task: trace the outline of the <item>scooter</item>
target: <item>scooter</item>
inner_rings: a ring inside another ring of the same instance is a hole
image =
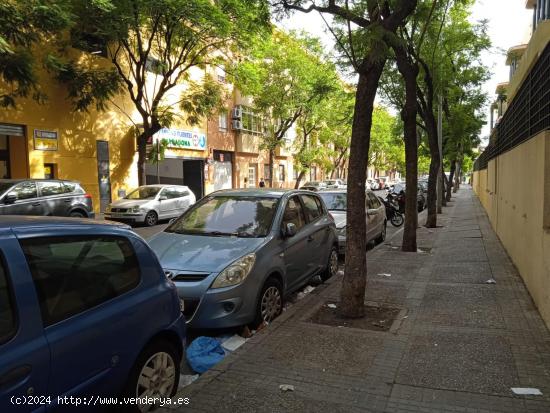
[[[383,198],[379,197],[380,201],[384,204],[386,211],[386,216],[390,221],[393,226],[397,227],[401,226],[404,222],[404,218],[402,214],[399,210],[399,208],[393,200],[388,195],[388,198],[384,200]]]

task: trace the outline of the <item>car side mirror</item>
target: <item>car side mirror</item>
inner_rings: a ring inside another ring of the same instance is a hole
[[[159,201],[167,200],[168,198],[165,196],[160,196],[159,199]]]
[[[9,194],[5,196],[4,201],[5,204],[12,204],[17,200],[17,196],[12,194]]]
[[[287,237],[292,237],[296,235],[297,231],[296,225],[293,223],[287,223],[285,227],[284,236]]]

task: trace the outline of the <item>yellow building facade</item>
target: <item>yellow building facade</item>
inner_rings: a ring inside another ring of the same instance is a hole
[[[492,131],[489,146],[476,161],[472,181],[473,188],[487,213],[491,224],[523,279],[546,324],[550,327],[550,100],[548,96],[550,89],[550,15],[543,14],[536,1],[529,1],[528,6],[534,8],[534,31],[528,45],[512,48],[507,63],[511,64],[510,77],[505,96],[507,100],[502,116]],[[494,268],[498,272],[498,262]]]
[[[30,98],[16,100],[16,108],[1,108],[0,113],[0,178],[53,178],[79,181],[92,198],[96,213],[102,212],[108,203],[123,196],[138,185],[135,126],[140,124],[140,118],[131,101],[124,95],[117,96],[104,112],[91,107],[89,112],[75,112],[67,96],[65,87],[44,72],[39,75],[41,90],[49,97],[42,105]],[[268,157],[261,147],[261,134],[244,132],[236,128],[232,116],[233,109],[243,104],[243,98],[219,75],[218,80],[225,84],[228,94],[227,109],[196,126],[187,125],[180,117],[170,128],[157,132],[154,143],[158,137],[168,142],[164,160],[160,164],[146,164],[147,183],[164,183],[189,185],[198,198],[215,190],[229,188],[256,187],[264,176]],[[276,159],[274,183],[276,187],[294,187],[294,174],[290,146],[280,150]],[[176,106],[186,85],[180,85],[172,90],[165,98],[164,105]],[[108,64],[105,58],[82,54],[82,58],[99,65]],[[195,69],[190,77],[197,81],[205,74],[205,70]],[[148,87],[153,87],[155,74],[148,76]]]

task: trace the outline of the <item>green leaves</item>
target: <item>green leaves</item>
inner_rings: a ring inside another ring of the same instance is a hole
[[[221,84],[208,75],[204,79],[202,83],[191,82],[188,89],[182,95],[180,107],[186,115],[187,122],[191,125],[197,125],[204,119],[209,117],[215,112],[222,109],[225,98]]]

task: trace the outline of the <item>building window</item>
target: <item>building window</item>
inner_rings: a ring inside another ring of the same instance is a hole
[[[256,168],[253,166],[249,166],[248,171],[248,187],[251,188],[255,188],[256,186]]]
[[[298,178],[298,170],[295,166],[293,169],[293,180],[297,180]]]
[[[225,111],[219,113],[219,131],[225,132],[226,130],[227,132],[227,114]]]
[[[145,63],[145,67],[146,71],[159,75],[163,74],[163,63],[158,59],[149,56],[146,61]]]
[[[264,164],[264,180],[270,180],[271,178],[271,174],[270,165],[268,164]]]
[[[279,180],[280,182],[284,182],[285,180],[285,166],[283,165],[279,165]]]
[[[242,130],[244,131],[261,134],[264,133],[263,122],[264,124],[262,117],[251,108],[242,106],[242,119],[241,117],[242,125]]]
[[[223,65],[221,65],[216,68],[216,70],[218,82],[223,83],[227,82],[226,81],[226,77],[225,66]]]

